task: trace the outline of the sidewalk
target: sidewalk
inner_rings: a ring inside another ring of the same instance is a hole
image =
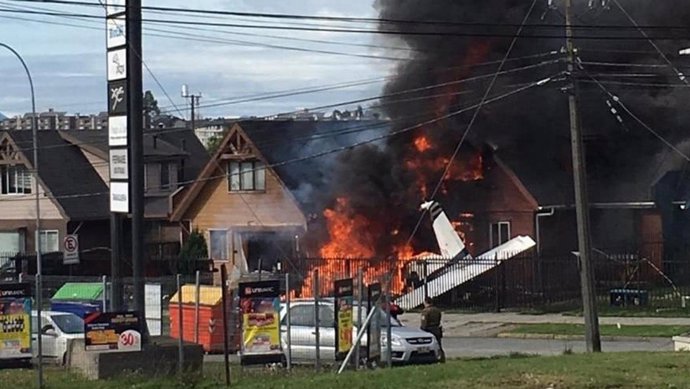
[[[486,313],[468,314],[448,313],[443,315],[444,336],[449,337],[479,337],[483,336],[492,337],[497,335],[506,325],[517,324],[550,323],[583,324],[585,318],[577,316],[566,316],[559,314],[529,315],[514,313]],[[690,326],[690,318],[641,317],[599,317],[600,324],[642,325],[669,325]],[[413,313],[407,313],[400,316],[401,321],[408,326],[419,326],[419,317]]]

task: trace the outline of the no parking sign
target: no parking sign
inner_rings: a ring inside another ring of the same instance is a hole
[[[79,244],[77,235],[68,235],[64,238],[63,245],[63,265],[72,265],[79,264],[80,261],[79,256]]]

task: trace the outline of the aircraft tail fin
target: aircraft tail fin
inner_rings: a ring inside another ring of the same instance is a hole
[[[431,218],[433,228],[442,256],[451,259],[458,258],[463,258],[469,255],[464,243],[455,230],[439,203],[435,201],[431,201],[421,204],[421,210],[428,210]]]

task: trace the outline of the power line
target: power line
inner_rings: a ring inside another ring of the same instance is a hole
[[[528,24],[473,22],[460,22],[456,21],[377,18],[333,16],[265,13],[216,10],[152,6],[142,6],[143,10],[174,13],[179,14],[213,15],[218,16],[222,15],[264,19],[326,21],[333,22],[364,23],[371,24],[418,25],[464,27],[471,27],[548,28],[561,29],[565,26],[561,24]],[[53,0],[9,0],[16,2],[41,3],[92,7],[97,5],[93,3],[81,1]],[[583,24],[571,26],[575,29],[630,29],[632,27],[611,25],[590,25]],[[690,31],[690,26],[675,26],[645,25],[638,28],[655,30],[656,29]],[[124,8],[126,6],[114,6]]]
[[[187,32],[182,32],[150,27],[146,30],[154,31],[145,33],[146,36],[152,36],[164,38],[185,40],[190,41],[252,47],[261,47],[293,51],[341,56],[394,61],[402,61],[407,59],[405,58],[377,55],[362,54],[328,50],[306,48],[243,40],[212,37],[206,35],[194,34]],[[47,23],[79,28],[83,28],[102,31],[102,27],[93,27],[82,25],[75,25],[66,23],[50,22],[45,22]],[[76,16],[71,16],[67,14],[61,15],[50,12],[45,12],[50,14],[45,16],[65,18],[75,20],[80,20],[83,18]],[[24,11],[37,13],[46,10],[45,8],[32,7],[35,10],[13,7],[12,10],[18,12]],[[230,34],[246,35],[242,33],[227,31],[216,31],[214,32]],[[18,20],[32,20],[27,18],[13,17]],[[183,28],[185,27],[171,26],[171,28]],[[0,16],[4,18],[14,18],[9,16]],[[0,8],[0,12],[8,11]],[[284,39],[295,40],[291,38],[285,37]],[[250,35],[262,35],[260,34],[247,34]],[[144,21],[150,25],[151,22]],[[99,17],[93,14],[94,18]],[[82,20],[88,22],[91,20]],[[42,11],[34,11],[37,9]]]
[[[294,31],[326,32],[343,33],[355,33],[386,35],[419,36],[454,37],[499,38],[514,38],[513,34],[499,33],[488,33],[445,31],[384,30],[336,28],[320,27],[301,27],[281,25],[269,25],[207,22],[197,21],[166,19],[148,19],[142,18],[143,22],[163,24],[224,27],[250,29],[260,29]],[[77,18],[96,19],[101,20],[106,17],[88,14],[22,10],[0,9],[0,12],[54,16],[68,16]],[[587,35],[585,36],[578,36],[578,40],[611,40],[634,41],[646,38],[628,36]],[[647,38],[648,39],[682,41],[690,40],[690,36],[674,35],[662,35]],[[521,37],[525,39],[561,39],[566,37],[562,34],[545,35],[534,34]]]
[[[688,156],[675,146],[656,130],[655,130],[630,110],[618,96],[614,94],[605,87],[602,82],[601,82],[590,74],[585,67],[580,64],[579,68],[613,101],[617,103],[624,111],[644,128],[677,154],[690,163],[690,157]]]
[[[356,104],[366,102],[413,93],[436,89],[448,86],[466,83],[492,77],[495,73],[476,76],[464,79],[450,81],[417,88],[409,89],[403,91],[382,95],[357,99],[333,104],[323,105],[311,108],[312,111],[316,111],[339,106]],[[562,62],[561,58],[553,60],[545,61],[535,64],[516,68],[499,72],[499,75],[509,74],[513,73],[537,68]],[[238,102],[210,104],[202,107],[203,108],[215,107],[215,106],[236,104],[242,102],[263,100],[268,98],[262,98],[246,99]],[[298,111],[292,111],[270,116],[277,116],[300,112]],[[280,97],[292,96],[290,94],[286,94]]]
[[[453,164],[473,126],[478,116],[497,80],[519,37],[523,30],[524,25],[528,20],[534,9],[538,0],[533,1],[522,22],[508,48],[497,70],[493,75],[489,84],[480,102],[477,106],[470,121],[461,137],[448,161],[442,174],[429,199],[423,200],[433,200],[442,186]],[[415,226],[407,241],[406,245],[409,245],[416,234],[427,211],[421,213]]]
[[[275,168],[322,157],[328,155],[345,151],[400,135],[454,117],[466,112],[476,109],[481,104],[475,104],[416,124],[389,133],[384,135],[374,137],[348,145],[337,147],[332,149],[319,152],[303,157],[298,157],[275,163],[268,164],[263,168]],[[531,83],[527,85],[485,100],[481,106],[502,100],[538,86],[542,86],[550,82],[556,75]],[[56,199],[89,197],[107,194],[110,192],[94,192],[81,194],[54,196],[46,194],[46,198]],[[206,181],[228,177],[227,173],[222,175],[208,177],[202,181]],[[202,180],[198,179],[179,182],[178,184],[183,185],[193,183]],[[28,199],[18,198],[9,198],[2,201],[25,201]],[[26,150],[22,148],[22,153]],[[252,171],[259,170],[254,168]]]
[[[620,3],[618,0],[613,0],[617,6],[641,34],[647,39],[651,46],[655,49],[668,65],[675,73],[681,81],[687,85],[690,85],[686,77],[670,60],[666,55],[653,40],[649,38],[648,34],[641,28],[637,22],[626,10]]]

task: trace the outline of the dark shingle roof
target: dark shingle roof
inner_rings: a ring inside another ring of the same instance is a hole
[[[69,218],[75,220],[101,219],[109,217],[109,203],[108,188],[83,154],[80,148],[65,141],[57,131],[47,131],[38,131],[39,151],[39,176],[47,187],[46,189],[64,210]],[[30,130],[7,131],[28,160],[33,164],[33,138]]]
[[[308,159],[274,167],[278,174],[290,189],[295,190],[305,183],[318,186],[324,184],[325,178],[322,173],[327,170],[328,164],[338,156],[337,152],[314,158],[308,158],[320,153],[379,137],[389,131],[390,125],[388,121],[296,121],[286,120],[264,121],[248,121],[237,122],[271,165],[303,158]]]
[[[193,131],[187,129],[174,128],[170,129],[150,130],[151,134],[155,134],[162,140],[184,152],[188,157],[184,163],[184,181],[190,181],[196,179],[204,167],[209,162],[210,156],[206,149],[196,136]]]

